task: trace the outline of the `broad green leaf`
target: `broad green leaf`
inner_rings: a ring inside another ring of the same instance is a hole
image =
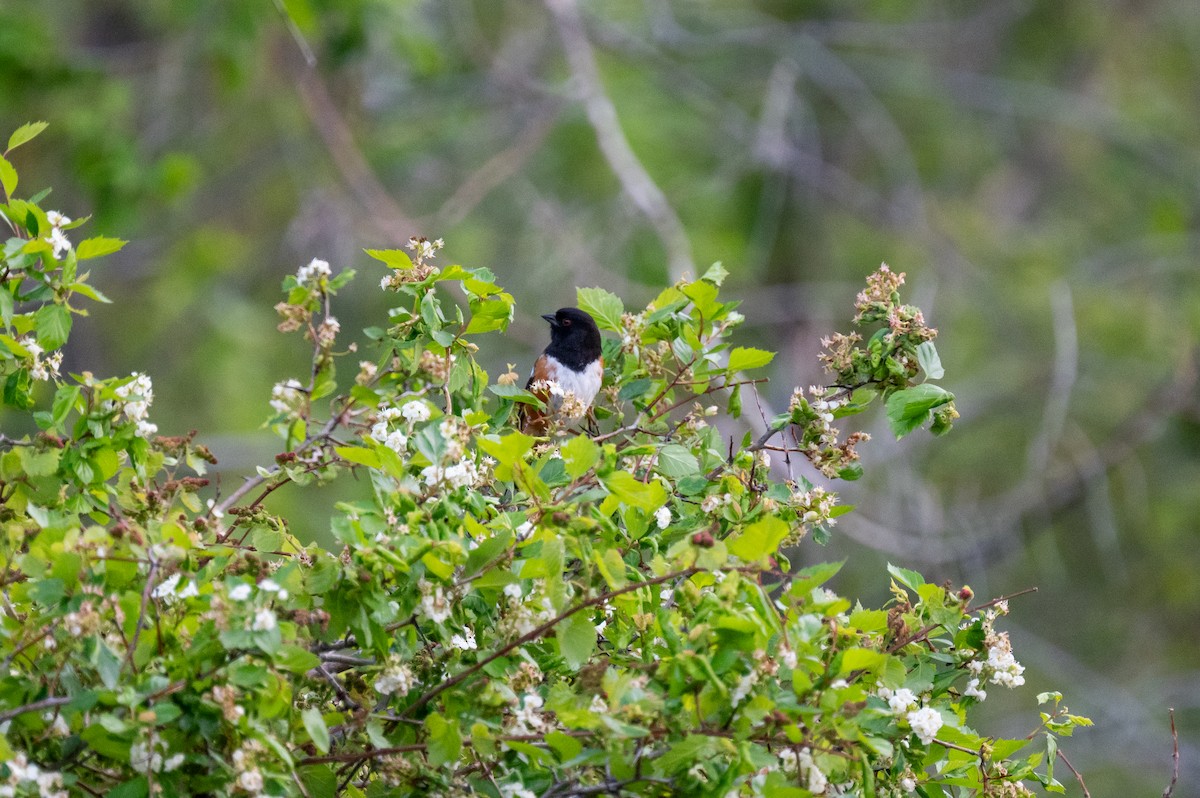
[[[560,451],[564,462],[567,474],[573,479],[577,479],[588,471],[599,460],[600,448],[586,435],[577,435],[561,447]]]
[[[775,356],[775,352],[745,347],[736,347],[731,351],[727,368],[731,372],[737,372],[749,369],[757,368],[770,364]]]
[[[540,406],[543,404],[539,399],[530,392],[516,385],[504,385],[496,384],[488,386],[488,391],[501,398],[511,399],[515,402]]]
[[[647,511],[655,511],[667,501],[667,493],[660,483],[656,479],[646,483],[638,481],[633,475],[626,471],[618,470],[601,480],[612,495],[627,505],[638,507]]]
[[[463,334],[474,334],[506,329],[512,319],[513,311],[513,304],[512,297],[507,294],[501,294],[497,297],[492,297],[484,300],[473,299],[469,302],[472,316]]]
[[[944,375],[944,371],[936,347],[932,341],[925,341],[916,348],[916,352],[920,366],[929,379],[941,379]]]
[[[405,270],[409,270],[413,269],[413,264],[408,254],[402,250],[377,250],[365,249],[364,252],[370,256],[386,264],[393,269]]]
[[[16,170],[9,161],[0,155],[0,185],[2,185],[7,197],[12,197],[18,184],[18,176]]]
[[[577,738],[559,731],[553,731],[545,735],[545,741],[556,753],[560,762],[567,762],[580,755],[583,749],[583,745]]]
[[[887,399],[886,406],[887,414],[892,430],[898,439],[919,427],[927,421],[931,410],[953,401],[954,395],[939,386],[929,383],[924,383],[913,387],[895,392]]]
[[[746,562],[756,562],[775,554],[781,542],[789,533],[789,524],[774,516],[767,516],[746,527],[740,534],[728,542],[728,548],[730,552]]]
[[[44,121],[25,123],[15,130],[10,136],[8,142],[7,151],[10,151],[33,139],[48,127],[48,123]]]
[[[557,625],[556,634],[562,655],[571,669],[577,670],[586,663],[595,649],[597,641],[595,627],[586,615],[586,611],[576,613]]]
[[[310,707],[302,712],[302,718],[303,724],[318,752],[324,754],[329,751],[330,743],[330,737],[328,729],[319,708],[315,707]]]
[[[702,275],[701,279],[711,282],[720,287],[729,273],[724,267],[721,261],[712,264],[708,270]]]
[[[890,575],[901,585],[917,593],[925,583],[923,576],[919,573],[913,570],[893,565],[889,563],[887,569]]]
[[[678,444],[667,444],[658,451],[656,466],[658,472],[671,479],[677,479],[695,474],[701,469],[696,457],[686,448]]]
[[[365,466],[371,468],[379,468],[381,465],[380,455],[375,451],[364,447],[354,446],[339,446],[334,448],[339,457],[349,462]]]
[[[851,647],[842,652],[839,675],[844,675],[853,671],[862,670],[870,670],[879,666],[884,662],[886,655],[878,651],[859,647]]]
[[[302,674],[320,665],[320,657],[303,647],[291,644],[283,644],[274,655],[274,661],[277,666],[292,673]]]
[[[58,304],[46,304],[35,313],[35,324],[38,343],[47,351],[57,349],[65,343],[69,335],[72,325],[72,315],[66,306]]]
[[[439,714],[435,713],[427,717],[425,721],[425,728],[428,735],[428,753],[430,764],[436,767],[457,760],[461,752],[462,746],[462,741],[457,722],[445,718]]]
[[[87,239],[79,243],[76,249],[76,260],[84,260],[114,253],[122,249],[127,242],[120,239],[100,236]]]
[[[615,332],[619,332],[623,330],[621,319],[624,309],[621,299],[614,294],[602,288],[577,288],[577,301],[579,308],[591,314],[601,329],[605,329]]]

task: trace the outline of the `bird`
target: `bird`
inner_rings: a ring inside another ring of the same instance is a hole
[[[525,387],[546,405],[545,411],[527,405],[521,405],[520,423],[523,433],[538,436],[545,435],[554,416],[570,422],[582,417],[590,407],[601,386],[603,375],[602,343],[599,328],[590,313],[575,307],[566,307],[542,316],[550,325],[551,342],[535,361]]]

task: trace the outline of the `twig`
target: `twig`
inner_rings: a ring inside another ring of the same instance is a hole
[[[1076,769],[1068,759],[1060,747],[1057,751],[1058,756],[1074,775],[1082,790],[1084,798],[1091,798],[1083,778],[1081,774]]]
[[[69,697],[63,696],[52,696],[12,709],[0,712],[0,724],[24,714],[43,710],[64,705],[73,700]]]
[[[654,228],[668,256],[670,277],[674,281],[695,270],[690,244],[685,228],[663,192],[647,172],[630,145],[621,126],[614,104],[604,89],[592,46],[585,32],[579,10],[574,0],[545,0],[545,4],[553,16],[563,45],[567,63],[596,136],[599,147],[625,192]]]
[[[150,566],[145,586],[142,592],[139,613],[132,638],[129,644],[125,665],[132,666],[141,631],[145,622],[145,615],[151,592],[155,585],[155,579],[158,568],[158,561],[150,554]]]
[[[610,591],[592,598],[566,610],[528,633],[522,636],[448,680],[442,682],[422,695],[400,713],[402,717],[407,716],[427,703],[442,692],[464,681],[497,659],[506,655],[511,651],[540,637],[559,623],[577,612],[603,603],[619,595],[697,573],[700,569],[692,567],[636,583],[617,590]]]
[[[1162,798],[1171,798],[1175,786],[1179,778],[1180,758],[1178,736],[1174,716],[1174,708],[1169,708],[1170,725],[1173,743],[1173,770],[1171,779],[1169,783],[1162,793]]]

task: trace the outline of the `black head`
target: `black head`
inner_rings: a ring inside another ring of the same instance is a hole
[[[545,351],[563,364],[575,370],[581,370],[601,356],[602,348],[600,332],[594,319],[585,311],[572,307],[559,309],[555,314],[545,314],[541,316],[551,324],[551,344]]]

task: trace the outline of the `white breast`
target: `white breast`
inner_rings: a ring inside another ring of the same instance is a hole
[[[601,386],[603,375],[602,363],[598,360],[594,362],[582,372],[576,372],[564,366],[552,356],[547,356],[547,369],[550,379],[558,383],[564,391],[572,394],[588,408],[592,403]]]

